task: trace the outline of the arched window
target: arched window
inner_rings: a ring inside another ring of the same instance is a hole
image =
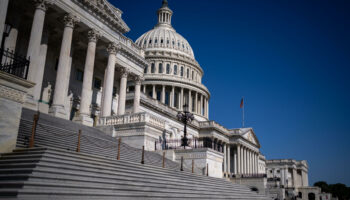
[[[148,69],[148,67],[147,65],[144,69],[144,73],[147,73]]]
[[[177,65],[174,65],[174,75],[177,75]]]
[[[150,45],[152,43],[152,39],[150,39],[149,42]]]
[[[192,80],[194,80],[194,71],[192,71]]]
[[[163,44],[163,39],[161,39],[161,44]]]
[[[171,43],[169,42],[171,41],[167,40],[167,44]]]
[[[170,74],[170,64],[167,64],[166,69],[166,73],[169,74]]]
[[[157,44],[157,40],[158,41],[156,37],[155,42],[155,44]]]
[[[186,74],[187,78],[189,78],[189,74],[190,72],[188,67],[187,70]]]
[[[148,42],[145,40],[144,43],[145,44]]]
[[[175,44],[175,42],[173,40],[172,43],[173,47]]]
[[[184,75],[184,70],[183,66],[181,66],[180,73],[181,77],[185,76]]]
[[[153,62],[151,65],[151,73],[155,73],[155,64]]]
[[[163,73],[163,67],[162,63],[159,63],[158,73]]]

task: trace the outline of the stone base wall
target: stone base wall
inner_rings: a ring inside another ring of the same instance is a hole
[[[18,131],[22,109],[28,89],[34,86],[34,83],[29,82],[25,80],[4,72],[0,71],[0,153],[10,152],[16,147],[16,143]]]
[[[252,188],[255,188],[259,194],[266,194],[266,190],[265,190],[267,183],[267,178],[230,178],[230,180],[231,182],[243,185],[246,185]]]
[[[218,152],[208,148],[204,148],[200,149],[190,149],[174,150],[175,152],[176,161],[180,162],[181,161],[181,157],[184,157],[184,165],[189,168],[193,167],[192,166],[192,160],[194,160],[194,163],[195,167],[203,171],[203,174],[206,174],[207,172],[206,168],[208,163],[208,172],[209,176],[213,177],[222,178],[223,176],[223,168],[222,170],[223,162],[223,153]]]

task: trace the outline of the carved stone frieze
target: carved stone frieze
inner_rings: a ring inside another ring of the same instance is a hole
[[[25,97],[26,93],[22,91],[17,90],[12,88],[1,85],[0,86],[0,97],[5,98],[9,100],[11,100],[23,104],[25,100]]]

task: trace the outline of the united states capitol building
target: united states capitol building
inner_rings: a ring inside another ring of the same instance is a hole
[[[223,126],[209,117],[210,92],[202,82],[204,74],[201,64],[196,60],[195,53],[189,42],[175,30],[172,24],[173,12],[166,0],[159,2],[161,7],[157,11],[155,16],[144,16],[152,20],[156,16],[159,22],[150,30],[134,41],[124,35],[131,30],[122,18],[123,12],[106,0],[1,0],[0,31],[5,33],[2,39],[2,66],[1,82],[0,107],[3,117],[0,124],[1,128],[8,131],[5,139],[1,138],[1,152],[11,152],[16,146],[18,128],[13,130],[9,126],[21,122],[12,120],[11,114],[21,119],[21,110],[39,111],[43,115],[52,116],[60,120],[65,120],[96,129],[105,135],[120,138],[123,143],[133,148],[154,152],[180,164],[182,158],[186,167],[194,163],[201,174],[222,179],[234,183],[248,186],[258,193],[267,195],[272,199],[323,199],[319,188],[309,187],[307,162],[290,159],[269,160],[261,153],[258,135],[253,128],[241,128],[231,129]],[[177,117],[178,113],[184,111],[192,113],[194,118],[187,126],[187,136],[190,142],[185,148],[181,146],[181,140],[184,136],[184,125]],[[21,55],[23,70],[11,70],[8,65],[17,55]],[[20,76],[18,81],[11,76]]]

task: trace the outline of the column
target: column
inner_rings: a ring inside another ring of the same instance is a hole
[[[245,148],[244,151],[244,173],[247,174],[248,174],[248,159],[247,152],[247,148]]]
[[[237,174],[241,174],[241,165],[240,167],[241,163],[241,147],[238,143],[237,148]]]
[[[126,94],[127,83],[127,79],[129,71],[125,68],[121,68],[121,76],[120,83],[119,94],[118,111],[118,115],[124,115],[125,113]]]
[[[230,146],[228,143],[227,148],[227,169],[228,177],[231,177],[231,170],[230,161],[231,163],[230,154],[231,156],[230,151]]]
[[[237,174],[238,173],[237,168],[237,145],[236,148],[234,151],[234,174]]]
[[[156,86],[154,84],[152,87],[152,98],[155,99],[157,98],[156,90]]]
[[[5,25],[5,21],[6,19],[8,6],[9,0],[1,0],[0,3],[0,34],[1,32],[0,39],[0,45],[2,42],[2,35],[4,31]]]
[[[91,125],[93,125],[93,121],[90,117],[90,107],[92,100],[92,92],[93,78],[94,66],[96,50],[96,45],[97,41],[100,36],[98,32],[93,29],[88,32],[88,41],[89,39],[87,50],[85,62],[84,73],[82,90],[81,94],[80,109],[80,119],[82,124]]]
[[[46,11],[51,2],[44,0],[35,0],[35,5],[36,7],[33,20],[27,53],[27,57],[30,58],[30,64],[28,70],[28,80],[37,84],[34,87],[30,89],[28,93],[29,101],[28,103],[30,104],[29,108],[37,109],[37,104],[40,99],[41,88],[38,88],[39,86],[41,87],[42,83],[38,84],[41,79],[43,78],[38,75],[44,76],[40,74],[39,75],[38,71],[42,72],[45,65],[40,63],[41,59],[40,58],[40,53],[41,43],[44,26],[45,17]],[[46,57],[46,51],[45,53],[45,59]],[[70,43],[69,46],[70,48]]]
[[[172,88],[170,98],[170,106],[173,107],[175,106],[174,101],[175,103],[174,95],[175,97],[175,88],[173,85]]]
[[[185,89],[181,88],[180,99],[180,105],[179,110],[183,110],[184,102],[184,90]]]
[[[200,97],[200,115],[203,115],[203,94],[201,94]]]
[[[224,144],[224,170],[223,168],[224,174],[226,174],[227,170],[227,157],[226,144]]]
[[[133,108],[133,113],[137,113],[141,110],[139,108],[140,106],[140,96],[141,82],[141,78],[140,76],[136,76],[135,79],[135,86]]]
[[[118,48],[116,44],[111,42],[108,46],[107,51],[109,53],[108,62],[107,66],[105,70],[104,82],[102,98],[102,104],[101,115],[102,117],[106,117],[111,115],[111,111],[113,92],[114,79],[115,67],[116,59],[116,55]]]
[[[198,92],[196,92],[195,94],[194,107],[195,105],[194,109],[195,107],[194,113],[198,113]]]
[[[247,148],[247,174],[250,174],[251,170],[250,172],[251,167],[250,152],[249,148],[248,150]]]
[[[65,106],[69,84],[69,81],[67,81],[67,74],[70,74],[71,68],[70,62],[71,60],[70,55],[71,57],[71,48],[73,32],[74,25],[79,21],[77,17],[70,14],[67,14],[64,18],[65,27],[63,32],[63,36],[60,53],[57,72],[56,79],[54,94],[52,107],[50,109],[51,114],[57,117],[65,118],[70,113],[67,113]]]
[[[280,184],[283,185],[285,186],[283,187],[288,187],[286,185],[286,181],[285,181],[287,177],[285,177],[285,175],[284,168],[281,168],[280,171],[281,180]]]
[[[4,49],[7,50],[15,52],[16,48],[16,46],[18,35],[18,30],[20,26],[20,20],[21,14],[17,13],[16,12],[16,16],[8,16],[8,20],[11,22],[11,26],[12,26],[9,34],[6,38],[4,42]],[[1,40],[3,35],[1,34]],[[1,33],[3,33],[4,32],[0,32]]]
[[[192,99],[191,90],[189,90],[188,93],[188,106],[189,112],[192,112]]]
[[[164,105],[165,103],[165,85],[162,85],[161,99],[161,101]]]
[[[207,101],[207,108],[206,113],[206,117],[209,118],[209,98]]]
[[[143,88],[143,93],[146,94],[146,87],[147,87],[144,83]]]

